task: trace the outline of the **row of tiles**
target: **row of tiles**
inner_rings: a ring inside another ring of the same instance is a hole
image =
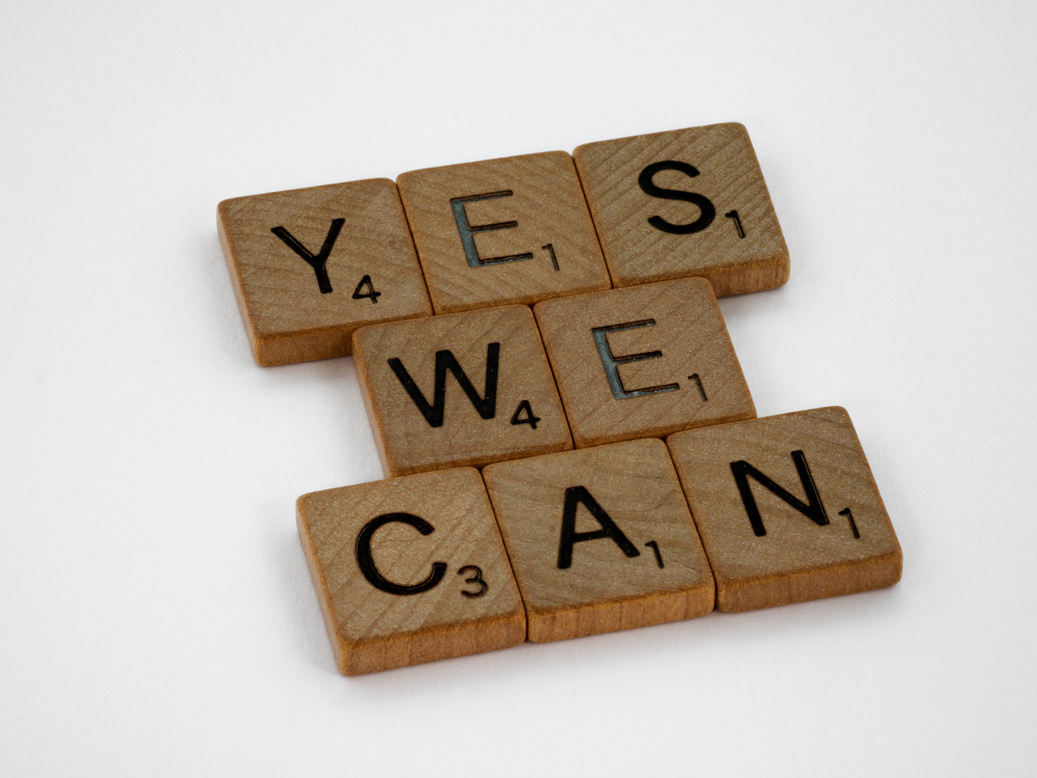
[[[218,229],[254,356],[261,365],[276,365],[350,354],[352,330],[364,324],[510,304],[530,304],[555,297],[692,276],[708,278],[718,296],[770,289],[786,282],[790,271],[788,251],[749,137],[741,124],[722,124],[586,144],[569,153],[551,152],[413,171],[392,180],[376,179],[230,199],[218,206]]]
[[[514,646],[526,640],[546,642],[693,618],[717,609],[736,612],[891,586],[900,579],[902,560],[900,547],[850,418],[842,408],[833,407],[688,430],[665,439],[642,439],[492,464],[482,468],[447,469],[308,494],[297,501],[300,534],[340,670],[353,675]]]
[[[443,467],[482,466],[493,462],[644,437],[661,437],[683,429],[755,417],[755,407],[710,284],[701,278],[688,278],[541,301],[532,309],[518,304],[362,327],[354,333],[354,358],[361,389],[386,476],[399,476]]]

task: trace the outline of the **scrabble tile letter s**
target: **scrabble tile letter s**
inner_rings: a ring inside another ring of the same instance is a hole
[[[614,285],[618,287],[678,277],[699,276],[709,279],[717,297],[769,289],[785,283],[789,276],[789,254],[758,162],[745,128],[736,122],[585,144],[573,153]]]
[[[349,355],[352,331],[360,325],[430,314],[431,306],[394,182],[384,178],[224,200],[218,207],[219,234],[254,357],[260,365],[276,365]]]
[[[348,676],[515,646],[525,639],[525,613],[480,475],[475,469],[455,469],[317,492],[298,498],[297,509],[299,531],[339,668]]]

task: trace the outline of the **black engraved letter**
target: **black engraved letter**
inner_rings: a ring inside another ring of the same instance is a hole
[[[452,210],[469,267],[476,268],[491,264],[532,259],[533,253],[526,253],[506,256],[487,258],[480,257],[473,236],[478,232],[493,231],[518,227],[517,221],[500,222],[474,226],[469,223],[465,205],[469,202],[508,197],[513,196],[511,191],[496,192],[451,199]]]
[[[660,350],[619,356],[613,354],[607,337],[610,332],[640,328],[655,325],[655,319],[650,319],[624,324],[592,328],[592,334],[608,380],[615,399],[626,399],[675,390],[679,389],[679,384],[674,383],[628,390],[624,386],[618,370],[620,364],[658,358],[664,356]]]
[[[659,187],[653,181],[653,175],[662,170],[676,170],[692,177],[698,177],[699,171],[691,165],[680,161],[661,161],[650,164],[642,170],[638,180],[640,188],[650,196],[664,199],[685,201],[696,205],[700,210],[699,218],[689,224],[674,225],[656,215],[647,220],[652,226],[661,231],[673,234],[689,234],[703,231],[712,224],[716,214],[715,207],[709,199],[700,194]]]
[[[410,595],[425,592],[435,587],[443,578],[447,568],[446,562],[434,562],[431,571],[424,581],[413,585],[399,584],[386,579],[376,568],[372,557],[371,544],[375,532],[386,524],[396,522],[406,524],[415,528],[423,535],[429,535],[434,531],[434,527],[422,518],[406,513],[388,513],[374,518],[363,527],[356,540],[355,554],[360,569],[366,580],[379,590],[395,595]]]
[[[312,267],[316,275],[321,294],[327,294],[333,291],[326,268],[326,263],[340,231],[344,223],[344,219],[339,218],[332,221],[329,231],[319,254],[315,255],[299,242],[287,229],[282,226],[275,227],[270,230]]]
[[[573,486],[565,490],[561,535],[557,565],[559,569],[571,568],[574,543],[610,537],[628,558],[639,556],[639,552],[596,500],[584,486]],[[587,532],[576,532],[576,511],[581,502],[601,525],[601,529]]]
[[[807,502],[802,501],[744,460],[730,463],[731,469],[754,532],[756,536],[765,536],[766,531],[748,480],[749,476],[820,526],[828,525],[829,521],[805,457],[802,451],[792,451],[791,455],[806,494]]]
[[[399,358],[388,359],[388,364],[431,427],[441,427],[444,421],[446,377],[447,371],[451,372],[481,417],[485,419],[495,418],[498,370],[499,362],[500,343],[494,342],[487,345],[487,359],[484,396],[480,396],[450,350],[437,351],[435,361],[434,392],[433,402],[429,403]]]

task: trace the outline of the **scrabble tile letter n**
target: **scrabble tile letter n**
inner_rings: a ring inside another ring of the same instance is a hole
[[[615,287],[686,276],[703,276],[711,282],[717,297],[769,289],[785,283],[789,275],[789,254],[760,167],[744,126],[729,123],[586,144],[574,150],[574,156]]]
[[[571,437],[533,315],[526,306],[491,308],[360,328],[354,335],[355,360],[360,385],[386,475],[401,475],[445,467],[480,466],[496,461],[573,448]]]
[[[394,182],[383,178],[231,199],[221,202],[218,209],[219,233],[255,361],[262,365],[276,365],[349,355],[352,330],[363,324],[431,314],[431,306]]]
[[[724,611],[744,611],[891,586],[901,578],[902,551],[852,424],[844,408],[830,407],[676,433],[667,440],[717,582],[717,607]]]
[[[530,640],[540,643],[691,618],[711,612],[714,604],[714,581],[665,445],[657,439],[646,439],[489,465],[483,473],[526,608]]]
[[[610,288],[610,281],[571,156],[563,152],[549,152],[407,172],[398,177],[400,192],[436,313],[456,312],[485,306],[518,303],[529,304],[549,297]]]
[[[475,469],[454,469],[306,494],[297,503],[299,532],[340,670],[348,676],[510,647],[525,640],[525,614],[481,478]]]

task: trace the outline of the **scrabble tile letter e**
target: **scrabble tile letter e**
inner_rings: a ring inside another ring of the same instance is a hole
[[[528,304],[550,297],[609,288],[611,284],[571,156],[563,152],[548,152],[407,172],[398,177],[398,185],[436,313],[456,312],[491,305],[518,303]]]
[[[544,301],[535,305],[535,313],[558,385],[577,448],[639,437],[662,436],[679,430],[755,416],[755,408],[716,301],[708,283],[700,278],[687,278]]]

